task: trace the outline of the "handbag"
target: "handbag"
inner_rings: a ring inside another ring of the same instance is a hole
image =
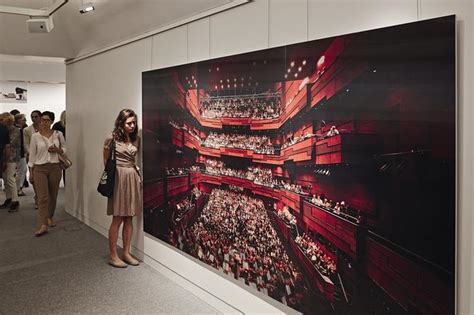
[[[64,154],[58,154],[59,165],[62,170],[65,170],[72,166],[72,161],[68,158],[66,154],[62,153]]]
[[[58,153],[58,155],[59,165],[62,170],[65,170],[72,166],[72,162],[65,153]],[[61,142],[58,135],[59,148],[61,149]]]
[[[109,149],[110,149],[110,153],[108,158],[103,172],[101,176],[97,190],[100,194],[106,197],[111,198],[113,195],[115,183],[116,168],[115,149],[115,140],[112,140]]]

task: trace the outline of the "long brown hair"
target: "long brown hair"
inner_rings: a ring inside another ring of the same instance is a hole
[[[138,119],[136,114],[133,110],[129,109],[124,109],[119,112],[119,113],[115,121],[115,127],[113,133],[114,139],[118,141],[123,141],[123,142],[127,140],[125,132],[123,127],[125,123],[128,118],[135,117],[136,121],[136,125],[135,129],[130,135],[130,139],[132,142],[136,141],[138,132]]]

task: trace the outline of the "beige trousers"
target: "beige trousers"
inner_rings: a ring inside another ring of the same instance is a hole
[[[38,222],[39,226],[43,225],[47,225],[47,219],[53,217],[55,211],[58,191],[62,173],[58,163],[49,163],[41,165],[34,165],[33,170],[34,187],[37,195],[38,217]]]
[[[6,169],[4,173],[3,172],[4,177],[5,187],[5,194],[7,199],[11,199],[13,203],[14,202],[18,201],[17,188],[15,175],[16,177],[16,163],[14,162],[7,162],[6,165]]]

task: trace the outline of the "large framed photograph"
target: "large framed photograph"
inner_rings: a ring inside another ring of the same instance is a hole
[[[183,254],[260,297],[267,296],[303,314],[454,314],[455,295],[456,105],[455,64],[455,16],[440,18],[280,47],[151,71],[143,73],[144,231],[171,245]]]

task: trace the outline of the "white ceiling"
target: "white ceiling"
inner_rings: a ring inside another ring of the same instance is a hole
[[[122,41],[184,19],[233,1],[230,0],[82,0],[70,0],[60,10],[53,14],[54,28],[50,33],[38,34],[29,34],[26,24],[27,16],[15,15],[0,13],[0,54],[72,58],[105,48]],[[56,0],[0,0],[0,5],[40,9],[51,6]],[[86,14],[80,14],[79,10],[82,3],[92,2],[96,10]]]

